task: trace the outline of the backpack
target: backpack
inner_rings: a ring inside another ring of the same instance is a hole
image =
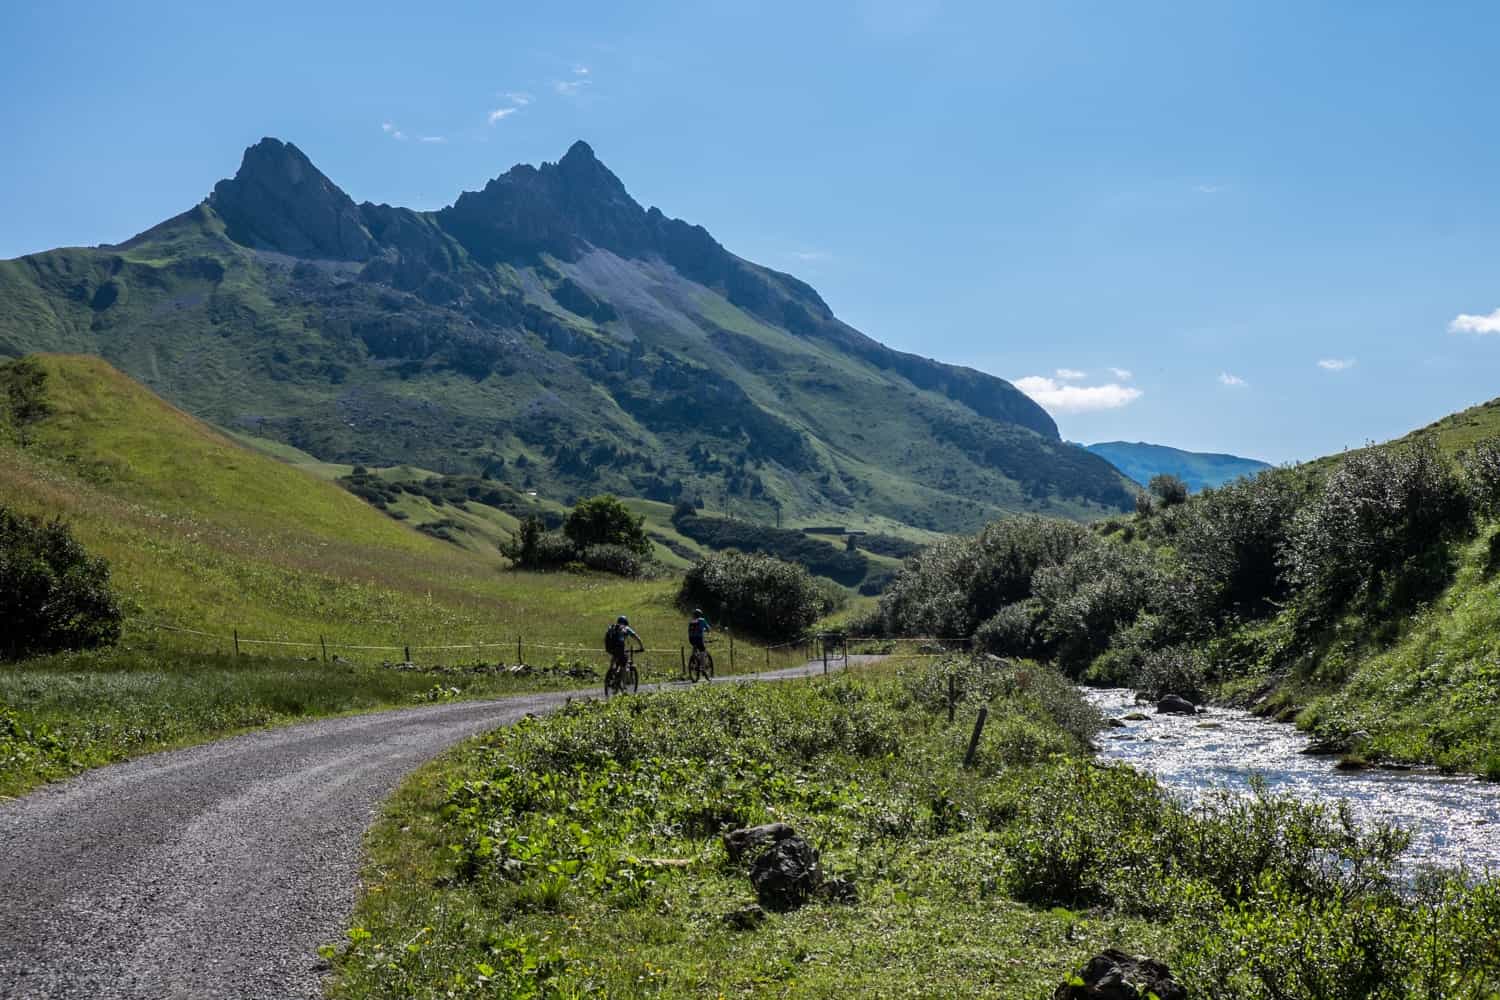
[[[703,628],[703,620],[700,618],[690,621],[688,628],[688,635],[691,640],[698,640],[702,638],[704,633]]]
[[[605,651],[612,654],[623,653],[625,644],[623,631],[617,622],[608,628],[605,635],[604,646]]]

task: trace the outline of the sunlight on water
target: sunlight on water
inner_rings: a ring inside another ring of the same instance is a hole
[[[1310,739],[1291,725],[1265,721],[1239,710],[1212,708],[1197,716],[1157,715],[1153,704],[1136,705],[1135,692],[1125,689],[1085,689],[1086,698],[1112,719],[1139,712],[1148,718],[1102,731],[1096,741],[1103,759],[1125,761],[1156,776],[1166,787],[1193,798],[1218,788],[1246,791],[1253,775],[1261,775],[1270,790],[1325,801],[1347,799],[1362,822],[1393,822],[1413,833],[1409,857],[1416,862],[1500,872],[1500,784],[1424,771],[1338,771],[1333,756],[1305,754]]]

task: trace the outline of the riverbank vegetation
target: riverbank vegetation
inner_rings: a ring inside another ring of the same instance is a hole
[[[1393,866],[1405,838],[1392,830],[1358,830],[1343,812],[1268,794],[1184,804],[1137,771],[1090,761],[1087,743],[1101,721],[1063,677],[1045,668],[1001,666],[983,659],[889,663],[843,676],[772,685],[726,686],[571,707],[473,741],[423,771],[397,796],[371,835],[366,888],[346,943],[329,947],[335,997],[586,996],[1043,996],[1108,946],[1164,959],[1190,996],[1291,1000],[1487,996],[1500,984],[1500,962],[1491,945],[1500,926],[1500,895],[1489,885],[1435,877],[1411,897],[1400,894]],[[722,836],[732,829],[783,822],[817,851],[824,890],[780,908],[758,892]],[[989,717],[971,768],[961,766],[979,704]],[[954,722],[946,714],[950,679],[959,699]]]
[[[1189,498],[1170,483],[1157,483],[1136,514],[1085,527],[1036,517],[1006,518],[973,537],[942,541],[909,560],[864,628],[892,634],[975,635],[979,646],[995,653],[1049,660],[1072,677],[1201,699],[1213,693],[1245,699],[1263,711],[1298,720],[1330,744],[1344,746],[1372,760],[1431,761],[1447,767],[1500,773],[1500,723],[1488,709],[1500,695],[1500,540],[1494,520],[1500,509],[1500,438],[1466,438],[1457,454],[1440,446],[1450,439],[1429,435],[1300,467],[1277,469]]]

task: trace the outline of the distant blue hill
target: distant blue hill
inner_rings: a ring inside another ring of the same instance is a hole
[[[1086,446],[1087,450],[1107,460],[1127,477],[1144,486],[1155,475],[1166,473],[1180,477],[1193,492],[1222,485],[1239,478],[1252,475],[1271,466],[1266,462],[1225,454],[1197,453],[1149,443],[1106,442]]]

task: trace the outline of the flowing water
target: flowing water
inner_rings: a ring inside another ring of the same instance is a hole
[[[1103,759],[1124,761],[1156,776],[1167,788],[1193,799],[1219,788],[1248,792],[1252,776],[1261,776],[1269,790],[1329,802],[1346,799],[1361,822],[1394,822],[1413,834],[1407,860],[1413,863],[1458,866],[1500,874],[1500,784],[1423,770],[1401,771],[1381,770],[1337,771],[1336,756],[1306,753],[1311,740],[1292,725],[1265,721],[1240,710],[1211,708],[1196,716],[1157,715],[1153,704],[1136,705],[1135,692],[1125,689],[1085,689],[1086,698],[1112,719],[1139,712],[1147,718],[1102,731],[1096,741]]]

